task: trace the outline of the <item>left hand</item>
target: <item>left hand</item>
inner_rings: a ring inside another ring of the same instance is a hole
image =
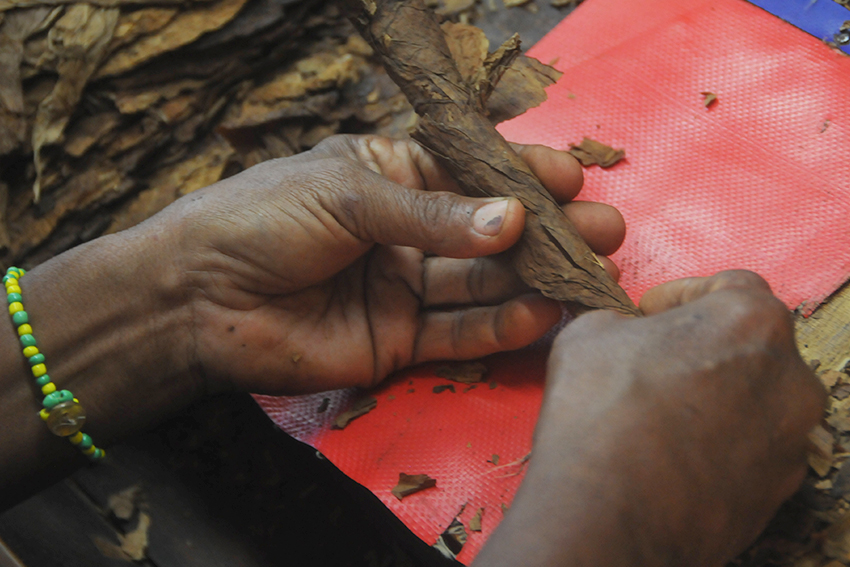
[[[470,359],[531,344],[560,320],[560,305],[527,289],[499,253],[516,243],[524,227],[524,209],[517,199],[475,199],[459,195],[457,186],[431,156],[414,142],[370,136],[337,136],[298,156],[268,162],[183,198],[149,223],[153,230],[178,230],[180,271],[191,311],[192,357],[213,390],[232,387],[267,393],[304,393],[344,387],[373,385],[400,367],[436,359]],[[620,246],[625,232],[622,216],[610,206],[572,201],[581,189],[582,171],[571,155],[540,146],[518,146],[519,152],[559,202],[596,254],[610,254]],[[617,278],[616,266],[603,257],[608,271]]]

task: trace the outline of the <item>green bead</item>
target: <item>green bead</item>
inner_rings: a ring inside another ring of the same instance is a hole
[[[29,322],[28,315],[25,311],[20,311],[13,314],[12,318],[15,325],[20,325],[25,324]]]
[[[6,274],[8,275],[4,275],[2,279],[3,284],[6,284],[7,281],[11,279],[19,279],[16,275],[12,274]]]
[[[44,363],[45,361],[45,356],[41,353],[39,353],[29,358],[28,360],[31,366],[35,366],[35,365]]]
[[[73,394],[67,390],[59,390],[61,391],[56,391],[45,396],[42,403],[44,407],[49,410],[61,403],[73,401]]]
[[[93,445],[93,441],[91,437],[83,432],[82,437],[82,441],[76,446],[81,450],[85,450],[89,448]]]
[[[99,448],[97,448],[93,454],[88,457],[93,461],[97,461],[103,457],[103,451]]]
[[[9,293],[7,296],[7,303],[10,304],[16,302],[21,302],[22,298],[21,294],[17,293]]]
[[[43,375],[35,379],[36,384],[40,387],[44,386],[48,383],[51,382],[51,378],[46,374]]]
[[[21,335],[20,340],[21,344],[25,347],[32,346],[38,346],[35,337],[31,334],[26,334],[22,336]]]
[[[20,279],[18,277],[20,274],[20,270],[17,268],[13,266],[14,267],[9,267],[6,271],[6,275],[14,274],[16,278],[16,279]]]

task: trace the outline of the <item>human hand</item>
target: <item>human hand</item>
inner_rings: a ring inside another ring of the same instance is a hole
[[[150,224],[152,231],[179,228],[181,255],[178,270],[184,277],[192,314],[193,358],[214,389],[231,386],[267,393],[303,393],[343,387],[374,385],[399,367],[435,359],[467,359],[524,346],[538,339],[560,319],[560,306],[524,286],[503,257],[492,256],[514,245],[524,228],[524,209],[516,199],[474,199],[458,195],[458,188],[428,153],[415,143],[372,137],[338,136],[299,156],[265,163],[178,201]],[[582,171],[572,156],[539,146],[517,146],[521,154],[564,209],[593,250],[600,255],[613,253],[621,244],[625,230],[622,218],[612,206],[572,201],[581,189]],[[605,268],[616,278],[617,268],[603,256]]]
[[[545,398],[537,428],[529,471],[510,511],[491,541],[505,542],[481,553],[479,565],[667,565],[718,566],[744,549],[759,534],[784,499],[796,491],[806,472],[807,433],[821,420],[826,392],[796,351],[790,312],[771,294],[765,281],[751,272],[733,271],[710,277],[674,281],[648,291],[640,302],[646,318],[628,319],[611,312],[596,312],[579,317],[558,336],[550,358]]]

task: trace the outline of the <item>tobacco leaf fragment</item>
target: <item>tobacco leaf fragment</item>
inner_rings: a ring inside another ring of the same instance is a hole
[[[834,439],[832,434],[821,426],[816,426],[808,436],[812,449],[808,454],[808,464],[820,477],[824,477],[830,470],[834,461],[833,452]]]
[[[39,105],[33,128],[32,139],[36,176],[34,187],[34,200],[38,203],[43,188],[54,183],[57,178],[56,173],[50,177],[42,149],[46,146],[59,142],[89,79],[100,64],[113,34],[118,18],[118,10],[111,8],[96,8],[88,4],[73,4],[51,28],[48,33],[49,56],[58,77],[52,91]]]
[[[708,91],[704,91],[700,93],[703,97],[703,104],[706,108],[710,106],[716,102],[718,98],[716,94]]]
[[[98,71],[95,78],[101,78],[126,72],[140,64],[192,42],[204,34],[220,28],[235,17],[248,0],[218,0],[218,1],[180,12],[156,33],[139,39],[118,50],[108,58]]]
[[[372,411],[377,405],[377,399],[373,397],[365,397],[356,401],[348,411],[342,413],[336,418],[332,427],[334,429],[343,429],[353,420]]]
[[[405,473],[399,473],[399,478],[398,483],[395,487],[391,489],[391,493],[397,498],[401,500],[405,497],[420,491],[436,486],[437,481],[426,474],[421,474],[409,475]]]
[[[833,370],[827,370],[827,371],[819,375],[819,377],[822,383],[827,390],[832,388],[841,381],[846,375],[842,372],[837,371]]]
[[[482,532],[482,520],[484,512],[484,508],[479,508],[469,522],[469,530],[476,532]]]
[[[141,485],[136,484],[109,496],[107,502],[107,507],[117,519],[127,521],[131,519],[136,510],[141,495],[142,489]]]
[[[583,305],[589,308],[606,308],[637,316],[638,310],[625,293],[610,277],[558,205],[525,163],[488,121],[477,90],[462,77],[453,59],[442,30],[433,13],[427,10],[422,0],[378,0],[372,1],[346,0],[353,11],[352,21],[382,60],[388,73],[405,94],[420,118],[412,137],[433,153],[468,195],[480,197],[514,196],[526,206],[526,228],[520,241],[510,252],[510,258],[523,281],[550,297]]]
[[[109,558],[131,562],[134,561],[142,561],[147,557],[146,553],[148,545],[148,534],[151,523],[151,517],[146,513],[141,511],[136,527],[131,531],[126,534],[117,534],[120,544],[119,546],[96,535],[91,539],[102,555]]]
[[[462,77],[476,89],[482,91],[482,86],[487,87],[481,94],[490,121],[495,124],[515,117],[547,100],[545,88],[555,83],[562,74],[554,68],[535,59],[520,54],[518,37],[513,37],[497,49],[493,56],[488,56],[489,41],[481,29],[471,25],[445,22],[441,25],[449,49]],[[504,61],[503,65],[497,66],[498,61]]]
[[[472,384],[484,381],[484,376],[488,370],[487,366],[480,362],[470,362],[468,363],[462,363],[440,366],[435,371],[436,376],[465,384]]]
[[[317,409],[317,413],[324,413],[328,408],[330,402],[330,398],[326,397],[325,396]]]
[[[447,528],[438,538],[433,547],[438,550],[441,554],[449,559],[454,560],[461,551],[467,541],[468,536],[464,527],[457,516],[455,517]]]
[[[621,149],[615,149],[593,139],[585,137],[579,145],[571,145],[569,153],[579,160],[582,165],[586,167],[597,164],[603,168],[609,168],[617,163],[625,157],[625,151]]]
[[[452,392],[452,393],[456,393],[455,388],[453,385],[440,385],[433,387],[432,391],[434,392],[432,393],[438,394],[448,390]]]

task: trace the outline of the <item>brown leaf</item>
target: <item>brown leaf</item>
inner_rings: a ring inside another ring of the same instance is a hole
[[[616,149],[594,140],[590,138],[585,137],[579,145],[571,145],[569,153],[579,160],[583,166],[587,167],[596,164],[603,168],[607,168],[613,166],[625,157],[625,151],[621,149]]]
[[[439,385],[434,387],[433,387],[432,391],[434,392],[432,393],[438,394],[448,390],[454,393],[456,392],[454,386],[452,385]]]
[[[24,43],[28,37],[38,29],[51,13],[51,9],[46,7],[24,10],[16,10],[8,13],[0,26],[0,100],[0,155],[8,154],[23,145],[29,132],[29,126],[26,119],[21,73],[21,65],[24,54]]]
[[[808,438],[811,444],[811,449],[808,454],[808,464],[820,477],[824,477],[831,469],[833,462],[833,452],[834,440],[833,435],[821,426],[817,426],[810,433]]]
[[[212,3],[204,4],[180,12],[156,33],[141,37],[136,41],[130,43],[112,54],[98,71],[95,78],[101,78],[126,72],[135,67],[158,56],[169,52],[194,41],[204,34],[220,28],[233,19],[248,0],[219,0]]]
[[[717,95],[714,93],[706,91],[700,93],[703,97],[703,104],[706,108],[717,102]]]
[[[151,518],[146,512],[140,512],[137,528],[123,536],[119,534],[119,539],[121,542],[121,550],[131,559],[135,561],[140,561],[146,558],[146,552],[148,544],[148,533],[151,523]]]
[[[137,484],[109,496],[107,503],[108,508],[117,519],[124,520],[130,520],[137,509],[137,505],[142,489],[141,485]]]
[[[469,522],[469,527],[471,531],[480,532],[482,531],[482,520],[484,512],[484,508],[479,508]]]
[[[546,100],[547,96],[545,88],[553,84],[561,77],[562,73],[552,67],[533,58],[522,55],[506,71],[487,101],[488,117],[491,122],[495,124],[518,116],[528,110],[537,106]]]
[[[405,497],[428,488],[435,487],[437,481],[426,474],[409,475],[405,473],[399,473],[399,478],[398,483],[395,487],[391,489],[392,494],[401,501]]]
[[[352,405],[351,409],[341,414],[336,418],[332,427],[334,429],[343,429],[353,420],[373,410],[377,405],[377,399],[373,397],[365,397],[358,400]]]
[[[521,55],[514,59],[499,77],[492,92],[485,97],[489,119],[495,124],[520,115],[527,110],[537,106],[547,99],[545,88],[555,83],[562,74],[553,68],[535,59]],[[484,61],[488,59],[489,42],[481,29],[474,26],[449,22],[445,22],[441,26],[445,34],[447,44],[460,73],[466,81],[472,84],[478,84],[488,79]],[[510,46],[503,45],[500,49],[506,49]]]
[[[148,545],[148,533],[151,523],[151,518],[146,512],[140,512],[138,522],[135,529],[125,534],[116,534],[121,545],[116,545],[98,536],[92,538],[93,542],[103,556],[113,559],[126,561],[130,562],[135,561],[142,561],[147,557],[146,553]]]
[[[131,6],[156,5],[177,5],[186,4],[187,0],[89,0],[85,3],[95,6],[106,7]],[[9,10],[13,8],[21,8],[37,6],[47,6],[52,7],[73,4],[80,0],[0,0],[0,12]],[[190,0],[194,3],[199,3],[208,2],[211,0]]]
[[[819,376],[822,383],[827,390],[832,388],[847,376],[842,372],[837,371],[833,370],[828,370]]]
[[[440,366],[435,371],[436,376],[457,382],[467,384],[482,382],[488,369],[486,365],[480,362],[470,362],[468,363],[462,363]]]
[[[110,8],[95,8],[88,4],[75,4],[69,8],[48,32],[49,55],[58,78],[52,91],[39,105],[33,128],[32,142],[36,172],[36,181],[34,187],[34,199],[38,203],[43,188],[56,181],[47,176],[47,165],[42,154],[42,148],[60,141],[66,125],[74,110],[91,75],[100,64],[117,23],[118,10]]]

